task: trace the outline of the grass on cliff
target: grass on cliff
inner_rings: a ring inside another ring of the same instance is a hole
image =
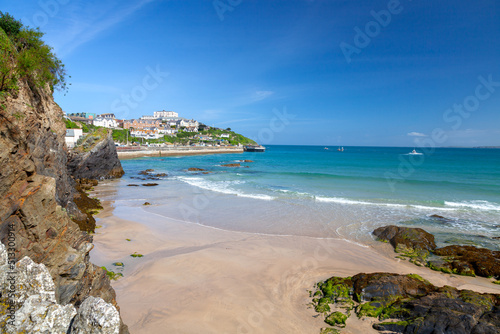
[[[72,150],[82,153],[91,151],[98,143],[107,138],[108,134],[108,129],[106,128],[99,127],[95,129],[96,130],[83,137],[78,140],[76,147]]]
[[[31,89],[42,88],[48,85],[53,93],[55,89],[62,90],[67,90],[66,73],[64,65],[56,56],[51,47],[45,43],[42,39],[44,35],[39,29],[34,29],[23,25],[21,21],[17,20],[9,14],[0,11],[0,94],[0,98],[5,96],[5,93],[11,93],[16,94],[19,88],[19,81],[26,81]]]

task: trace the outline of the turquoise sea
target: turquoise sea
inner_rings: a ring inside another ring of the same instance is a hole
[[[365,147],[345,147],[344,152],[338,152],[337,147],[301,146],[267,146],[266,153],[251,153],[153,158],[141,158],[121,161],[126,174],[118,183],[116,199],[141,207],[145,200],[153,204],[143,209],[161,216],[222,229],[262,234],[299,235],[319,238],[326,237],[346,239],[366,246],[373,242],[370,232],[376,227],[389,224],[399,224],[421,227],[435,234],[439,244],[456,243],[481,245],[496,250],[500,249],[499,242],[495,237],[500,237],[500,149],[437,148],[432,150],[416,149],[424,155],[408,155],[413,148]],[[155,187],[127,187],[129,183],[141,184],[147,181],[137,179],[139,171],[150,168],[169,175],[153,182],[160,184]],[[241,167],[224,167],[220,165],[241,162]],[[201,168],[206,171],[186,171],[191,167]]]

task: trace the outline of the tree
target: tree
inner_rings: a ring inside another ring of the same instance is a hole
[[[20,31],[23,25],[22,25],[21,21],[15,20],[15,18],[8,13],[4,13],[0,10],[0,27],[9,37],[16,36]]]

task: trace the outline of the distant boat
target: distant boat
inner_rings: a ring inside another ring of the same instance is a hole
[[[249,152],[265,152],[265,147],[264,147],[260,145],[248,145],[244,146],[244,151]]]
[[[339,147],[338,150],[339,152],[343,152],[344,150],[344,148],[343,147]]]
[[[423,155],[423,153],[421,153],[417,152],[414,148],[410,153],[407,154],[412,155]]]

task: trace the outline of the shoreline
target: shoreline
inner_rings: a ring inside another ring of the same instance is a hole
[[[326,325],[307,304],[311,302],[308,291],[313,289],[315,283],[333,276],[351,276],[361,272],[388,272],[404,274],[416,273],[438,286],[449,285],[462,289],[499,293],[500,287],[495,286],[486,279],[462,276],[451,276],[396,259],[390,245],[384,244],[367,248],[341,240],[293,236],[261,235],[217,229],[160,217],[146,211],[141,207],[130,207],[120,201],[116,190],[119,181],[102,181],[92,194],[102,199],[104,210],[96,216],[100,227],[94,236],[94,250],[90,253],[93,263],[118,272],[112,263],[124,262],[124,277],[112,282],[124,321],[133,333],[169,332],[182,333],[317,333]],[[351,317],[343,333],[379,333],[371,328],[371,323]],[[129,255],[135,252],[143,254],[143,258],[134,258]]]
[[[160,157],[175,156],[196,155],[219,154],[244,153],[243,148],[212,148],[202,147],[204,148],[196,147],[177,147],[175,148],[157,148],[145,150],[123,150],[117,149],[118,158],[121,160],[125,159],[129,159],[143,157]]]

